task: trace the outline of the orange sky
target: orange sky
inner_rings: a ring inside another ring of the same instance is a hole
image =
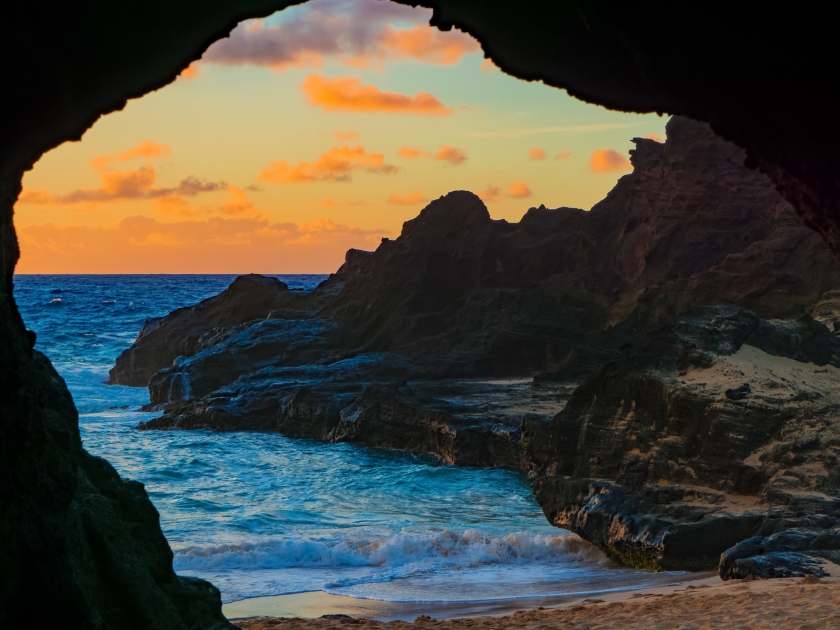
[[[316,0],[265,19],[243,23],[226,39],[216,43],[172,85],[129,103],[125,110],[101,118],[79,142],[65,144],[44,156],[27,176],[14,213],[22,254],[17,273],[322,273],[336,270],[349,247],[374,249],[383,237],[397,236],[404,221],[416,215],[428,201],[457,188],[471,190],[482,196],[493,217],[516,221],[532,205],[591,207],[630,169],[627,153],[633,136],[663,136],[665,118],[617,113],[575,101],[559,90],[510,78],[484,59],[477,42],[457,30],[441,32],[428,26],[430,11],[372,0]]]

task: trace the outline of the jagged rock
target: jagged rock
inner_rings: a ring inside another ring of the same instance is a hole
[[[342,268],[311,294],[278,291],[273,319],[324,320],[335,326],[335,334],[320,341],[318,358],[313,347],[283,346],[274,362],[275,367],[341,360],[362,352],[388,352],[410,357],[412,378],[539,375],[539,381],[581,379],[615,356],[620,347],[696,304],[740,303],[764,317],[801,316],[827,290],[840,285],[840,265],[819,237],[802,225],[764,176],[743,166],[743,152],[716,137],[705,125],[674,117],[668,124],[667,143],[638,138],[632,157],[635,172],[622,178],[612,192],[589,212],[567,208],[531,208],[517,224],[491,220],[485,206],[475,195],[460,190],[433,202],[405,226],[399,238],[385,241],[373,252],[350,251]],[[215,314],[224,295],[149,324],[133,346],[121,356],[113,372],[114,382],[150,381],[150,365],[166,370],[152,380],[152,405],[183,400],[187,382],[198,397],[230,383],[250,370],[242,346],[277,345],[271,328],[247,330],[241,314],[227,319],[241,326],[222,328]],[[178,355],[189,358],[171,365]]]
[[[287,293],[287,285],[277,279],[252,274],[238,277],[223,293],[192,306],[177,309],[165,317],[147,320],[133,345],[119,356],[109,375],[109,383],[143,387],[147,386],[152,375],[170,365],[179,356],[189,357],[221,340],[219,335],[222,331],[255,319],[265,319],[272,310],[285,306],[297,296],[293,293]]]
[[[643,344],[628,349],[578,388],[562,411],[549,421],[525,421],[523,432],[535,495],[550,522],[581,535],[625,563],[652,568],[706,568],[716,565],[722,552],[748,537],[795,526],[830,527],[840,522],[840,480],[833,466],[840,454],[840,341],[829,330],[809,317],[796,321],[767,321],[740,307],[725,305],[696,308],[649,336]],[[724,392],[745,379],[751,384],[749,397],[733,400]]]
[[[814,576],[827,577],[826,561],[836,564],[840,561],[840,529],[788,529],[769,536],[755,536],[741,542],[721,554],[719,572],[722,579],[758,579]]]
[[[460,381],[380,382],[370,377],[389,357],[380,355],[365,355],[327,366],[306,366],[266,370],[244,377],[204,398],[180,402],[170,406],[165,415],[140,424],[140,430],[207,429],[222,431],[247,430],[274,431],[290,436],[404,449],[419,454],[432,454],[444,463],[469,466],[502,467],[518,470],[524,469],[520,427],[524,417],[548,419],[567,399],[573,388],[567,384],[549,383],[535,386],[527,381]]]

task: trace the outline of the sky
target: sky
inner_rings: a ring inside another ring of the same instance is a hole
[[[664,138],[665,117],[614,112],[573,99],[561,90],[507,76],[486,59],[477,41],[459,31],[442,32],[427,25],[432,12],[378,0],[315,0],[263,19],[242,22],[228,38],[216,42],[172,84],[128,103],[124,110],[101,117],[79,142],[68,142],[44,155],[23,180],[24,189],[14,209],[21,253],[16,273],[328,273],[340,267],[347,248],[375,249],[382,239],[397,237],[403,222],[416,216],[428,202],[452,190],[471,190],[483,198],[493,218],[517,221],[532,206],[591,208],[631,169],[627,156],[634,137]]]

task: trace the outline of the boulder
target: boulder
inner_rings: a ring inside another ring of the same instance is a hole
[[[255,319],[265,319],[271,311],[288,304],[290,295],[285,284],[277,279],[254,274],[238,277],[223,293],[192,306],[180,308],[163,317],[146,321],[133,345],[119,356],[109,374],[109,383],[142,387],[147,386],[152,375],[170,365],[179,356],[189,357],[217,341],[219,332]]]
[[[809,575],[820,577],[830,576],[826,566],[829,562],[835,564],[840,563],[840,528],[823,529],[809,528],[793,528],[767,536],[757,536],[749,538],[728,549],[721,555],[719,572],[722,579],[757,579],[803,577]]]

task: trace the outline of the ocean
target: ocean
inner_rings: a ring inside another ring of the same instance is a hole
[[[161,516],[161,525],[173,549],[175,571],[211,581],[221,590],[224,603],[259,596],[317,591],[396,602],[466,602],[554,596],[640,588],[669,582],[678,576],[614,568],[599,553],[565,531],[549,526],[532,496],[525,476],[510,471],[458,468],[399,451],[287,438],[273,433],[214,433],[209,431],[137,432],[137,423],[154,416],[138,409],[149,400],[147,389],[104,385],[116,357],[131,345],[145,321],[222,292],[236,275],[19,275],[15,277],[15,298],[28,327],[37,333],[36,348],[48,356],[69,387],[80,414],[80,429],[85,449],[110,461],[122,476],[142,481]],[[292,288],[311,289],[327,276],[315,275],[277,275]]]

